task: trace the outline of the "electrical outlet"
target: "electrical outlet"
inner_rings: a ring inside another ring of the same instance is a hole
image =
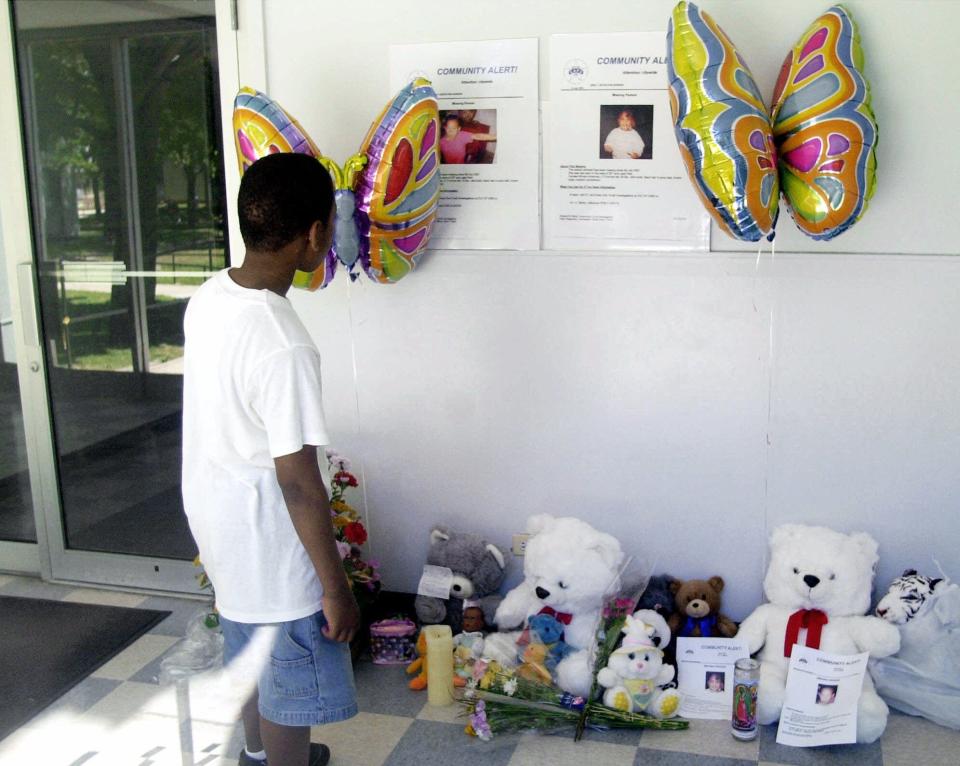
[[[530,535],[526,533],[518,533],[513,535],[512,540],[512,551],[515,556],[524,556],[525,554],[526,546]]]

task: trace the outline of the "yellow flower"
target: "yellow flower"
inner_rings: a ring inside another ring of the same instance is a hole
[[[479,682],[480,689],[488,690],[493,686],[497,679],[498,675],[502,674],[503,670],[499,663],[495,661],[491,661],[485,673]]]
[[[333,518],[333,525],[338,528],[343,528],[350,524],[351,520],[348,516],[344,514],[340,514]]]

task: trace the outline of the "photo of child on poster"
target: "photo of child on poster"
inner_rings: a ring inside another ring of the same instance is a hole
[[[833,704],[835,702],[838,686],[835,684],[819,684],[817,688],[817,695],[816,704],[823,705]]]
[[[708,691],[716,693],[724,692],[725,688],[725,673],[717,671],[710,671],[706,673],[705,680],[705,684],[704,688]]]
[[[495,163],[497,140],[496,129],[497,109],[460,109],[441,111],[441,132],[440,147],[442,164],[491,164]]]
[[[612,105],[601,105],[599,133],[600,144],[599,159],[653,159],[652,147],[653,105],[628,105],[614,104]]]

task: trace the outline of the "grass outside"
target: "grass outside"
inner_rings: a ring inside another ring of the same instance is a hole
[[[106,348],[103,352],[86,354],[81,356],[74,356],[72,368],[76,369],[110,371],[132,370],[133,366],[132,354],[130,348]],[[157,364],[169,361],[183,356],[183,347],[164,343],[150,345],[150,364]]]
[[[77,369],[100,370],[119,370],[132,368],[133,364],[131,345],[126,339],[111,338],[111,317],[91,318],[84,322],[82,318],[110,310],[111,295],[107,292],[68,290],[63,315],[70,320],[61,327],[60,366],[70,366]],[[157,321],[150,324],[151,335],[156,340],[150,344],[150,359],[153,364],[169,361],[183,355],[182,337],[178,319],[175,325],[171,327],[171,321]],[[154,305],[160,306],[185,302],[180,299],[157,294]],[[125,309],[120,318],[126,314]]]
[[[190,272],[201,271],[208,272],[220,270],[225,264],[225,255],[222,249],[216,252],[205,250],[184,250],[165,254],[157,257],[156,264],[156,271],[176,273],[186,271]],[[207,277],[178,276],[168,277],[157,277],[157,284],[201,285]]]
[[[184,224],[169,223],[170,218],[161,218],[158,227],[156,264],[154,270],[160,272],[202,271],[206,272],[219,270],[226,265],[226,255],[222,234],[210,223],[189,228]],[[53,239],[47,242],[48,257],[53,260],[80,261],[111,261],[115,259],[114,243],[105,236],[102,219],[95,216],[80,218],[78,235],[69,238]],[[157,284],[172,284],[199,285],[204,281],[204,277],[176,276],[157,277]],[[205,218],[201,207],[200,220]]]

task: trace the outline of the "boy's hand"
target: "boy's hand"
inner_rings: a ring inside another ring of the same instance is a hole
[[[304,445],[298,452],[275,458],[277,477],[293,526],[313,564],[324,591],[322,607],[327,624],[323,630],[324,637],[339,642],[346,642],[352,639],[360,625],[360,612],[345,574],[342,561],[336,543],[327,494],[320,474],[316,446]]]
[[[327,623],[322,632],[328,639],[339,642],[349,642],[353,638],[361,623],[360,611],[352,592],[348,587],[331,593],[325,592],[322,598],[323,604],[323,613]]]

